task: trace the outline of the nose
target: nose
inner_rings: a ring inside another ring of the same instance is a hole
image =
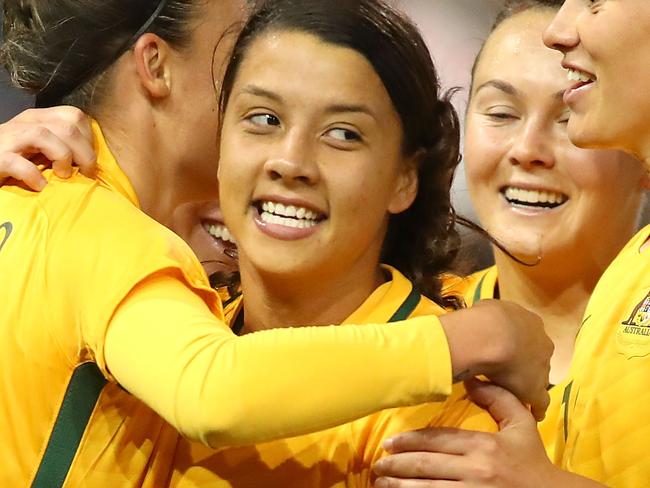
[[[287,185],[294,185],[299,184],[312,186],[318,182],[320,177],[319,172],[318,165],[316,161],[316,150],[307,135],[301,134],[297,131],[293,133],[289,133],[280,141],[275,152],[267,160],[264,166],[265,173],[272,180],[282,180]]]
[[[509,160],[511,164],[520,166],[527,171],[536,168],[552,168],[555,163],[553,148],[553,144],[551,131],[547,130],[542,124],[537,124],[532,121],[522,126],[520,130],[514,137],[509,155]]]
[[[577,28],[577,24],[580,5],[575,0],[566,0],[561,8],[557,13],[550,25],[546,28],[543,34],[543,40],[545,45],[550,48],[565,53],[576,47],[580,41]]]

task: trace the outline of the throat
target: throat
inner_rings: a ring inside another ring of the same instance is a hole
[[[339,325],[359,307],[385,279],[380,271],[369,280],[358,282],[350,282],[343,279],[334,281],[325,279],[312,280],[308,282],[286,281],[279,282],[275,280],[247,274],[242,266],[242,290],[244,298],[244,330],[250,332],[278,328],[333,325]]]

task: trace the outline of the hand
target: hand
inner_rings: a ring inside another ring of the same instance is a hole
[[[472,380],[466,383],[471,399],[489,411],[499,425],[501,431],[495,434],[475,432],[448,428],[432,428],[401,434],[386,441],[384,446],[391,455],[375,463],[374,471],[379,477],[374,484],[375,488],[479,488],[518,488],[561,487],[590,488],[604,486],[597,483],[563,471],[553,465],[546,454],[537,430],[535,421],[528,410],[509,392],[497,386]]]
[[[469,308],[442,316],[441,321],[449,343],[455,380],[462,380],[475,376],[484,375],[492,382],[507,389],[513,393],[524,403],[531,406],[532,413],[538,421],[543,419],[550,400],[547,390],[553,344],[545,333],[542,320],[536,315],[513,303],[500,300],[484,300]]]
[[[96,157],[92,143],[92,133],[89,119],[83,112],[73,107],[55,107],[44,109],[31,109],[23,112],[0,126],[0,185],[9,177],[22,181],[32,189],[39,191],[46,185],[46,181],[36,163],[30,160],[39,155],[52,162],[53,173],[62,178],[71,177],[73,164],[79,166],[81,173],[92,178],[96,175]]]

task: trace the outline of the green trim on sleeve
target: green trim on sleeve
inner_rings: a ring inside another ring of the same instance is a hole
[[[51,488],[62,487],[67,476],[102,390],[107,382],[96,364],[91,362],[82,364],[76,368],[71,378],[52,431],[48,444],[31,488]]]

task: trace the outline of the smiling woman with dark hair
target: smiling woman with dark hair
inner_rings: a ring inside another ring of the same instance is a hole
[[[170,230],[175,210],[186,203],[217,199],[216,175],[218,120],[213,76],[218,78],[244,14],[242,1],[211,2],[179,0],[140,2],[137,8],[123,0],[86,1],[18,0],[4,2],[6,37],[0,51],[16,83],[36,94],[42,106],[69,101],[93,114],[92,133],[100,173],[95,181],[76,173],[66,182],[49,170],[44,173],[49,182],[41,193],[33,193],[18,184],[0,188],[0,223],[9,222],[12,229],[0,253],[4,305],[0,313],[1,354],[0,457],[15,460],[4,467],[3,480],[8,485],[139,486],[157,464],[152,457],[171,452],[177,432],[213,447],[247,444],[322,430],[382,409],[442,399],[451,392],[453,376],[483,373],[516,391],[541,416],[547,400],[545,387],[549,346],[537,318],[514,306],[491,305],[438,318],[435,313],[388,325],[373,325],[272,330],[237,337],[223,321],[221,305],[194,253]],[[6,142],[12,155],[60,145],[62,133],[47,128],[58,124],[49,122]],[[420,149],[433,155],[438,141],[422,140],[416,130],[416,146],[405,146],[416,169]],[[512,346],[513,342],[535,348],[534,361]],[[465,341],[477,321],[482,324],[476,341]],[[452,120],[444,102],[437,109],[442,122]],[[301,316],[278,315],[289,326],[300,322]],[[430,127],[445,141],[443,127]],[[349,132],[331,131],[339,138]],[[359,294],[341,300],[359,300]],[[450,174],[440,186],[446,189]]]

